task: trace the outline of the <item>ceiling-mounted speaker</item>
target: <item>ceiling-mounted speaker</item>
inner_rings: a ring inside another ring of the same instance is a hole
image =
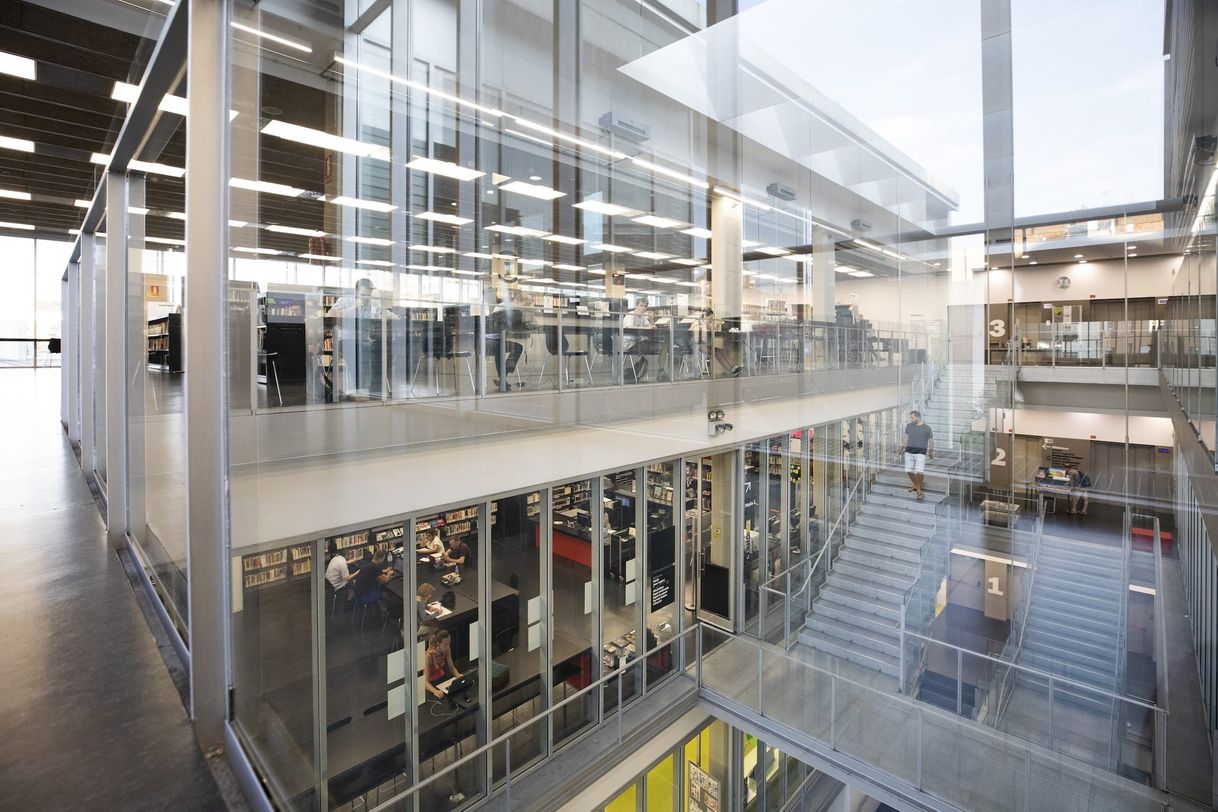
[[[613,111],[603,113],[599,120],[601,128],[618,136],[636,143],[641,143],[650,140],[650,128],[646,125],[627,118]]]
[[[773,182],[767,185],[766,189],[769,194],[774,197],[786,201],[791,201],[796,200],[797,192],[794,188],[778,182]]]

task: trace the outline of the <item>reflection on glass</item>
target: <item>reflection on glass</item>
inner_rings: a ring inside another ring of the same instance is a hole
[[[552,697],[556,706],[594,682],[600,674],[599,663],[592,646],[594,620],[599,592],[593,579],[593,534],[592,483],[589,479],[553,487],[551,516],[553,543],[552,559],[553,651]],[[578,732],[596,718],[596,697],[594,691],[587,691],[580,697],[565,703],[556,711],[553,726],[555,747]]]
[[[646,636],[640,637],[642,562],[637,520],[640,510],[645,510],[645,494],[640,493],[636,469],[631,469],[603,477],[603,501],[601,513],[604,569],[603,574],[602,638],[603,646],[602,660],[606,673],[620,671],[619,679],[608,682],[603,689],[606,712],[617,706],[619,696],[623,703],[634,697],[641,688],[640,669],[636,664],[641,654],[647,650]]]

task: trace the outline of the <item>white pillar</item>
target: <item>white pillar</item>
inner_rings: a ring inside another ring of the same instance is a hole
[[[742,255],[743,227],[743,203],[728,197],[713,195],[711,199],[711,302],[716,317],[720,319],[742,316],[743,298],[743,259]]]
[[[125,543],[127,516],[127,469],[126,308],[126,288],[128,208],[127,179],[123,173],[109,173],[106,186],[107,216],[104,323],[105,342],[106,462],[107,537],[112,549],[121,549]]]
[[[812,226],[813,255],[811,265],[810,296],[812,308],[812,316],[816,321],[835,321],[835,284],[836,276],[835,241],[832,233],[823,228]]]

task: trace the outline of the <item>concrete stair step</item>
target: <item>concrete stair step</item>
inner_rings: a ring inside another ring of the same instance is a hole
[[[850,622],[814,613],[807,618],[805,629],[816,636],[834,638],[848,642],[854,647],[864,649],[867,655],[883,654],[899,658],[899,634],[895,633],[888,634],[876,632]]]
[[[878,603],[882,603],[897,607],[901,605],[904,594],[904,589],[887,586],[873,583],[848,572],[843,572],[835,567],[826,583],[842,591],[856,594]]]
[[[878,637],[899,637],[899,619],[894,619],[850,606],[831,600],[821,600],[816,602],[811,616],[818,615],[853,624],[868,631]]]
[[[1032,595],[1029,610],[1030,616],[1056,616],[1062,618],[1073,618],[1083,622],[1098,624],[1102,627],[1114,625],[1119,615],[1116,611],[1105,608],[1096,608],[1087,603],[1080,603],[1065,596],[1041,592],[1038,586],[1034,585],[1033,589],[1037,594]]]
[[[847,589],[828,584],[821,590],[819,599],[814,605],[814,610],[824,604],[831,604],[840,608],[844,611],[854,611],[885,619],[894,624],[899,623],[900,613],[900,602],[895,604],[887,600],[881,600],[857,593]]]
[[[855,523],[855,527],[867,527],[896,534],[923,541],[929,540],[933,535],[933,527],[921,524],[906,523],[899,514],[880,515],[860,512]]]
[[[869,497],[864,503],[860,511],[860,516],[873,516],[883,520],[896,521],[929,529],[935,525],[935,516],[933,512],[907,510],[905,505],[897,505],[882,503]],[[919,503],[914,498],[913,503],[920,506],[925,506],[925,503]]]
[[[1039,570],[1046,571],[1068,573],[1072,576],[1079,576],[1101,582],[1110,581],[1119,581],[1121,566],[1120,561],[1102,564],[1047,555],[1042,550],[1038,556],[1037,563]]]
[[[926,543],[926,539],[895,533],[885,530],[865,525],[855,525],[852,529],[846,544],[856,537],[893,545],[901,546],[912,550],[917,554]]]
[[[864,652],[853,646],[850,641],[831,637],[822,633],[812,633],[805,630],[800,636],[801,642],[814,650],[826,653],[864,667],[879,671],[889,676],[899,677],[899,658],[876,652]]]
[[[886,555],[870,553],[857,548],[852,544],[848,543],[839,555],[838,562],[855,564],[859,566],[872,567],[911,581],[916,577],[919,566],[917,561],[903,560]]]
[[[1110,650],[1115,648],[1119,636],[1116,622],[1104,625],[1092,622],[1081,623],[1075,618],[1052,614],[1038,615],[1029,614],[1024,638],[1030,633],[1051,635],[1058,638],[1077,641],[1081,645],[1092,646],[1102,650]]]
[[[871,583],[903,592],[914,581],[913,577],[888,571],[879,567],[839,558],[834,567],[834,572],[852,576]]]
[[[1107,657],[1084,650],[1079,644],[1069,642],[1062,644],[1037,633],[1024,638],[1024,651],[1028,654],[1048,660],[1065,664],[1069,666],[1092,669],[1099,673],[1115,672],[1115,658],[1110,651]]]
[[[866,556],[872,560],[883,559],[889,559],[904,564],[912,564],[915,572],[921,559],[918,549],[892,544],[855,535],[851,535],[846,544],[841,555],[844,556],[848,552],[854,551]]]
[[[1020,664],[1036,670],[1064,678],[1101,691],[1115,692],[1116,686],[1115,674],[1077,662],[1066,662],[1055,659],[1040,652],[1027,651],[1025,639],[1025,649],[1020,658]]]
[[[1113,700],[1101,693],[1092,692],[1069,685],[1055,682],[1053,690],[1053,703],[1066,702],[1104,716],[1110,716],[1113,709]],[[1048,704],[1049,680],[1045,678],[1023,672],[1016,679],[1017,685],[1041,694],[1046,708]]]
[[[907,492],[904,486],[885,483],[876,483],[867,497],[868,504],[874,500],[879,504],[899,508],[914,513],[924,513],[933,515],[935,511],[936,501],[917,501],[912,494]]]

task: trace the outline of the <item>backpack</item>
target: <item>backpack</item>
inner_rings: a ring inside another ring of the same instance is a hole
[[[1092,488],[1092,481],[1090,477],[1086,473],[1080,472],[1080,478],[1079,483],[1081,488]]]

